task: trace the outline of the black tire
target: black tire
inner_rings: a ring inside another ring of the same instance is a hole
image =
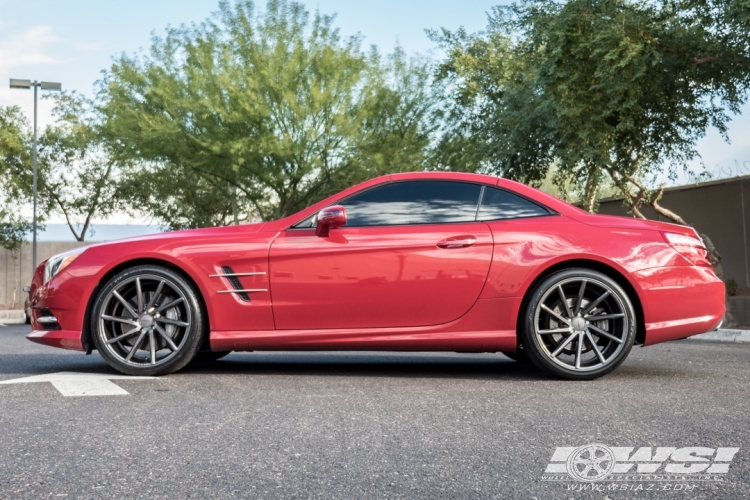
[[[232,352],[230,351],[219,352],[209,351],[199,351],[193,360],[193,362],[198,363],[209,363],[217,361],[223,358]]]
[[[181,369],[193,360],[203,344],[207,323],[198,290],[179,273],[166,267],[151,265],[140,265],[121,271],[107,282],[99,292],[93,306],[90,321],[93,340],[98,351],[108,364],[121,373],[138,376],[156,376],[172,373]]]
[[[28,297],[27,297],[24,302],[24,323],[27,324],[31,324],[31,310],[29,301]]]
[[[501,351],[505,356],[519,363],[524,364],[530,364],[532,363],[528,356],[528,355],[522,345],[518,345],[515,351]]]
[[[635,311],[628,295],[613,279],[601,273],[589,269],[573,268],[554,273],[538,284],[531,292],[526,304],[521,341],[530,360],[538,367],[558,377],[573,380],[591,380],[612,372],[626,359],[634,343],[637,325]]]

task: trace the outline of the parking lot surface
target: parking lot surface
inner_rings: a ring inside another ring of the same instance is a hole
[[[540,498],[750,498],[750,345],[687,340],[634,350],[617,372],[593,382],[559,381],[498,354],[413,353],[235,353],[215,363],[194,365],[177,374],[150,380],[113,380],[127,395],[66,397],[48,382],[0,385],[0,498]],[[615,447],[738,447],[727,473],[712,481],[646,481],[582,483],[545,480],[545,471],[557,447],[577,447],[592,443]],[[91,356],[35,345],[25,339],[28,326],[0,327],[0,381],[61,372],[115,374],[95,352]]]

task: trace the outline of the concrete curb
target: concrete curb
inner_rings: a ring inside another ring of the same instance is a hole
[[[25,320],[23,308],[19,310],[0,310],[0,324],[9,325],[13,325],[24,324]]]
[[[699,340],[715,341],[739,343],[743,343],[750,342],[750,330],[739,330],[721,329],[719,330],[689,337],[690,339]]]

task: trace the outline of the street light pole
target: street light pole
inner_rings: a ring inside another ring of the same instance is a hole
[[[61,91],[61,84],[56,82],[41,82],[26,80],[14,79],[10,79],[10,88],[30,89],[33,85],[34,93],[33,145],[33,218],[32,225],[33,229],[32,242],[32,270],[36,270],[37,262],[37,195],[38,191],[37,174],[37,111],[38,89],[57,91]]]
[[[37,264],[37,99],[38,87],[35,80],[34,85],[34,98],[33,153],[33,219],[32,223],[33,227],[32,246],[32,273],[35,272]]]

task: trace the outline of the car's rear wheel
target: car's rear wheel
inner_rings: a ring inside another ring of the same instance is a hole
[[[161,375],[174,372],[184,367],[195,357],[202,343],[206,316],[201,308],[198,291],[181,275],[165,267],[146,265],[126,269],[109,280],[100,291],[95,302],[91,318],[91,331],[97,349],[104,359],[115,369],[128,375]]]
[[[590,380],[611,372],[621,364],[629,353],[634,342],[636,330],[636,319],[633,306],[626,292],[611,278],[594,270],[575,268],[554,273],[536,286],[526,306],[522,342],[529,357],[535,365],[562,378],[581,380]]]

